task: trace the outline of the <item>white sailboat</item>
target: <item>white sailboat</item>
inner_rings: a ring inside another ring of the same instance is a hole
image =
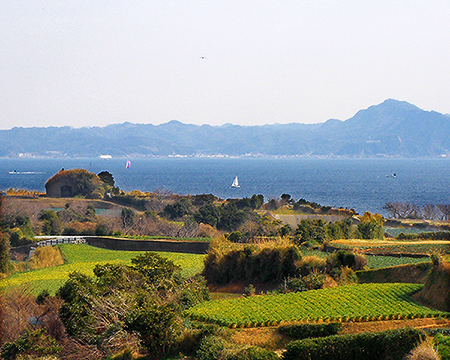
[[[239,181],[238,182],[238,177],[236,176],[232,183],[231,187],[234,188],[240,188]]]

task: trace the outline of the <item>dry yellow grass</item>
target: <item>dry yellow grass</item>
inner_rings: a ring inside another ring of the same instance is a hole
[[[49,246],[44,247],[37,247],[33,255],[29,261],[29,265],[30,269],[35,269],[46,268],[60,265],[65,264],[59,249],[55,247]]]

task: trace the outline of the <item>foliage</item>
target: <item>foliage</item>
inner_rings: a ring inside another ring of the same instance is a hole
[[[287,335],[292,338],[300,340],[300,339],[311,338],[324,337],[334,335],[338,333],[342,326],[342,323],[333,322],[335,323],[317,324],[302,324],[288,325],[280,326],[277,330],[281,333]]]
[[[169,219],[178,219],[183,217],[187,215],[191,215],[193,213],[192,206],[190,199],[186,198],[181,198],[181,199],[173,203],[169,204],[166,205],[161,215]]]
[[[307,320],[338,321],[362,321],[429,317],[445,315],[446,314],[419,304],[411,300],[410,295],[420,290],[423,285],[413,284],[361,284],[359,285],[349,285],[333,288],[283,294],[247,297],[221,300],[215,300],[203,303],[187,310],[186,313],[194,319],[212,322],[231,327],[260,326],[274,325],[284,321],[303,321]]]
[[[55,340],[46,334],[42,328],[34,331],[28,331],[26,330],[23,336],[14,342],[9,342],[4,344],[1,349],[1,355],[4,360],[14,360],[19,357],[20,359],[27,358],[35,359],[39,357],[54,355],[58,354],[61,350],[61,348]]]
[[[29,265],[30,269],[48,268],[49,267],[61,265],[65,262],[64,261],[58,248],[50,246],[44,246],[46,247],[39,246],[41,247],[37,247],[32,256],[29,260]]]
[[[10,268],[10,243],[7,236],[3,234],[0,231],[0,273],[5,273],[9,272]]]
[[[76,272],[71,274],[69,279],[59,291],[59,295],[64,301],[61,310],[61,317],[69,334],[79,339],[104,348],[109,342],[110,337],[120,332],[136,332],[139,336],[144,347],[152,354],[167,353],[181,334],[182,326],[181,314],[183,309],[196,304],[209,298],[205,282],[198,278],[185,279],[180,276],[181,269],[172,262],[154,253],[146,253],[130,260],[132,265],[116,264],[95,265],[93,278]]]
[[[232,203],[227,203],[222,205],[220,213],[221,213],[220,219],[217,224],[217,228],[223,230],[232,231],[238,228],[245,220],[247,216],[246,212],[238,209],[236,205]]]
[[[202,223],[212,225],[210,226],[216,227],[221,215],[220,207],[215,206],[214,204],[209,203],[200,207],[198,211],[194,214],[194,218],[198,223]]]
[[[450,240],[450,232],[448,231],[436,231],[434,232],[422,232],[414,234],[410,234],[400,233],[396,238],[400,240],[428,240],[426,239],[433,240]]]
[[[238,347],[229,343],[220,337],[216,336],[208,336],[202,340],[196,353],[195,359],[200,360],[215,360],[219,359],[226,360],[275,360],[279,357],[272,351],[255,346],[247,347]]]
[[[327,223],[322,218],[312,219],[313,220],[302,219],[295,230],[295,238],[297,243],[323,244],[324,242],[336,239],[352,238],[352,227],[350,217],[343,220]]]
[[[102,182],[106,183],[109,186],[114,187],[115,185],[114,177],[113,176],[110,172],[106,171],[103,171],[99,173],[98,176]]]
[[[104,184],[96,174],[91,173],[86,170],[82,169],[78,169],[66,170],[63,169],[48,180],[45,185],[46,189],[53,184],[58,181],[62,179],[67,179],[75,183],[77,187],[75,193],[71,195],[79,195],[88,197],[93,198],[100,198],[103,194],[104,190],[101,185]]]
[[[441,334],[436,334],[433,340],[434,343],[437,347],[438,353],[442,360],[450,360],[450,336],[445,336]]]
[[[370,212],[366,212],[361,218],[357,228],[358,233],[360,238],[365,239],[384,239],[383,231],[383,227],[384,219],[381,215],[377,214],[371,214]]]
[[[122,224],[124,228],[128,228],[132,226],[134,223],[135,217],[135,213],[132,209],[125,207],[124,207],[121,212],[121,218]]]
[[[61,221],[56,213],[52,210],[42,210],[40,214],[39,215],[39,221],[40,219],[43,223],[42,232],[44,235],[57,235],[61,234],[62,226],[62,225]]]
[[[281,281],[283,278],[296,275],[296,268],[295,263],[301,258],[301,254],[298,248],[290,242],[281,240],[262,244],[235,244],[223,238],[219,238],[212,242],[205,261],[205,268],[203,273],[209,282],[219,284],[226,284],[235,281],[255,281],[260,282]]]
[[[359,359],[372,360],[396,360],[403,359],[420,341],[424,340],[426,336],[424,332],[420,330],[406,328],[406,329],[389,330],[377,333],[367,333],[347,335],[335,335],[322,338],[312,339],[296,340],[287,345],[286,351],[283,355],[284,360],[298,359],[325,360],[331,359],[340,360],[355,360]]]
[[[303,277],[294,278],[288,277],[285,282],[284,287],[284,292],[297,292],[311,290],[321,289],[325,282],[326,277],[324,274],[313,272],[308,275]]]

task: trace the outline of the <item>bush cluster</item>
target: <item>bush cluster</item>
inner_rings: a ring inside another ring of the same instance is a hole
[[[301,253],[297,246],[293,244],[287,243],[282,246],[260,246],[253,244],[234,244],[222,238],[221,241],[230,246],[219,246],[213,241],[205,261],[205,266],[203,274],[209,282],[219,284],[225,284],[236,281],[259,282],[281,281],[284,278],[297,275],[297,271],[296,262],[301,259]]]
[[[334,335],[327,337],[312,339],[295,340],[287,345],[286,351],[283,355],[283,360],[294,360],[298,359],[307,360],[326,360],[330,359],[337,360],[395,360],[402,359],[420,342],[427,338],[423,331],[409,328],[405,328],[374,333],[367,333],[347,335]]]
[[[196,353],[196,359],[201,360],[214,360],[218,359],[227,360],[277,360],[278,356],[272,351],[255,346],[247,347],[242,347],[232,346],[220,337],[215,336],[211,336],[203,339]]]
[[[450,240],[450,232],[448,231],[438,231],[434,232],[424,232],[416,234],[408,234],[400,233],[397,237],[397,239],[404,240],[426,240],[430,239],[435,240]]]
[[[335,323],[315,324],[299,324],[279,326],[278,331],[281,333],[298,340],[309,338],[328,337],[326,336],[336,335],[342,327],[342,323],[333,322]]]

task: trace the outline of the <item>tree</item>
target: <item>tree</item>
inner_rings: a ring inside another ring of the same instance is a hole
[[[121,218],[122,224],[124,228],[129,228],[132,226],[133,226],[135,218],[135,212],[131,209],[126,207],[122,209],[121,214]]]
[[[226,204],[222,206],[221,211],[221,216],[216,228],[231,231],[235,230],[245,221],[246,217],[246,213],[242,210],[238,210],[236,206],[232,204]]]
[[[172,204],[168,204],[164,209],[162,215],[170,219],[175,219],[182,218],[183,216],[192,214],[192,207],[189,199],[187,198],[183,198],[178,201],[177,201]]]
[[[373,214],[367,211],[361,218],[359,223],[357,227],[357,231],[362,239],[384,239],[383,231],[383,227],[384,219],[381,215],[377,214]]]
[[[39,215],[39,220],[43,221],[43,226],[42,230],[43,234],[48,235],[59,235],[61,232],[62,225],[61,221],[56,213],[52,210],[43,210]]]
[[[196,222],[201,223],[208,224],[214,227],[216,227],[218,222],[219,222],[221,214],[220,208],[212,204],[206,204],[202,206],[201,206],[198,211],[194,214],[194,218]]]
[[[5,273],[9,272],[10,266],[10,243],[8,237],[0,232],[0,273]]]
[[[434,220],[439,218],[439,209],[433,204],[424,204],[421,208],[420,210],[422,215],[423,215],[423,218],[427,220]]]
[[[291,195],[289,194],[283,193],[281,196],[281,200],[284,204],[288,204],[288,203],[292,202]]]
[[[114,177],[113,176],[110,172],[106,171],[103,171],[98,174],[98,176],[101,181],[112,187],[116,186],[115,185]]]
[[[448,204],[438,204],[437,206],[439,210],[442,214],[442,220],[450,220],[450,205]]]
[[[185,309],[209,298],[205,280],[200,277],[188,278],[181,277],[181,269],[171,261],[161,257],[155,253],[146,253],[131,260],[131,265],[115,264],[96,265],[93,278],[76,272],[69,275],[69,279],[57,292],[64,302],[61,308],[61,317],[69,334],[77,339],[106,350],[116,337],[123,339],[128,334],[137,333],[150,356],[159,356],[168,352],[180,336],[183,328],[183,313]],[[122,344],[127,345],[126,339]]]

